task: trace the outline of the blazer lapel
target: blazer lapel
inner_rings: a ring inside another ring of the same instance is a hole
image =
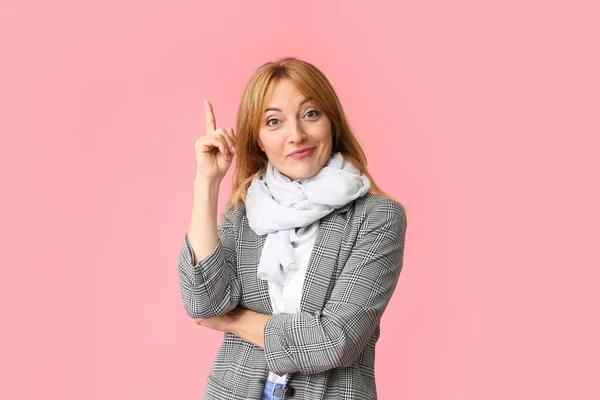
[[[272,306],[270,300],[267,282],[257,277],[256,267],[260,261],[260,257],[266,240],[267,235],[257,235],[250,227],[246,216],[244,214],[239,234],[238,253],[238,277],[242,283],[242,305],[247,308],[266,314],[272,314]]]
[[[314,313],[322,309],[325,303],[329,290],[331,280],[337,265],[338,256],[346,227],[348,221],[346,215],[351,206],[351,203],[341,208],[334,211],[321,219],[321,221],[309,261],[303,286],[300,308],[302,312]]]
[[[257,283],[259,290],[259,295],[266,313],[272,315],[273,311],[269,293],[268,285],[268,281],[261,279],[256,278]],[[260,255],[262,252],[267,235],[259,236],[259,244],[257,266],[260,259]]]

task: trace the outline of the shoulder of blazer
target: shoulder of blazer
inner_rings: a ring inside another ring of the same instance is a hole
[[[246,207],[243,202],[239,209],[232,207],[230,209],[226,216],[223,210],[221,214],[219,225],[227,220],[235,227],[239,227],[243,218],[246,214]],[[223,208],[225,209],[231,204],[228,201]]]
[[[374,213],[380,215],[385,215],[390,218],[397,218],[402,225],[406,225],[406,216],[405,211],[401,204],[395,200],[379,195],[371,193],[368,193],[363,196],[355,200],[353,206],[354,210],[353,219],[360,224],[370,215]]]

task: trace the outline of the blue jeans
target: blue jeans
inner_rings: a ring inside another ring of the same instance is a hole
[[[266,380],[264,387],[263,393],[262,400],[282,400],[284,385],[282,384],[277,384]]]

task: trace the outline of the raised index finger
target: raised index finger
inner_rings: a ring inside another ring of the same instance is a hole
[[[206,134],[210,134],[216,130],[216,123],[212,105],[208,100],[203,101],[205,105],[206,125]]]

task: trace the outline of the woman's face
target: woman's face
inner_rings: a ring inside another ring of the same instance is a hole
[[[325,164],[331,155],[332,149],[332,135],[330,119],[299,92],[295,84],[290,79],[281,79],[274,86],[271,98],[267,101],[264,113],[261,119],[261,125],[258,137],[258,143],[261,149],[266,153],[267,157],[277,170],[292,180],[308,178],[316,174]]]

